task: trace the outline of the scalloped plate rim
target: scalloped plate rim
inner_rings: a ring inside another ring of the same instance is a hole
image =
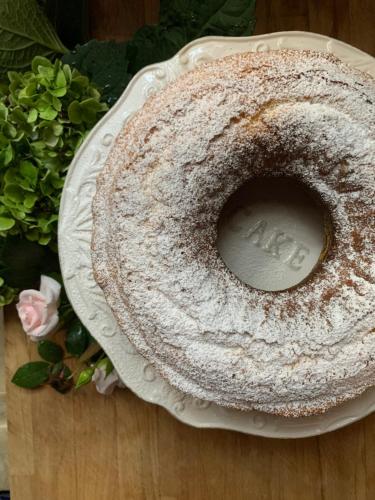
[[[58,235],[59,243],[59,255],[63,277],[69,299],[78,310],[86,327],[92,332],[93,325],[77,303],[74,292],[70,287],[65,260],[69,250],[63,245],[72,240],[63,234],[65,212],[70,194],[71,180],[77,173],[77,166],[81,157],[86,154],[96,137],[109,121],[114,121],[115,117],[124,106],[131,94],[141,83],[142,77],[149,74],[155,79],[154,71],[165,69],[174,65],[183,65],[181,58],[194,49],[203,49],[213,43],[234,45],[245,44],[249,43],[249,50],[258,42],[264,40],[287,39],[310,41],[312,51],[314,42],[332,42],[361,59],[367,64],[374,64],[375,71],[375,59],[368,54],[346,43],[327,36],[310,32],[298,31],[283,31],[247,37],[231,37],[211,36],[198,39],[189,43],[170,59],[145,67],[134,76],[127,87],[114,106],[90,132],[74,158],[68,172],[61,200]],[[221,418],[215,415],[215,421],[196,418],[190,413],[180,413],[173,407],[177,404],[168,401],[168,397],[152,391],[141,391],[125,381],[130,390],[145,401],[161,406],[180,421],[198,428],[209,428],[233,430],[243,433],[266,437],[283,438],[298,438],[314,436],[335,430],[350,424],[366,416],[375,410],[375,390],[372,398],[362,411],[353,415],[353,410],[339,417],[341,413],[345,413],[345,407],[369,396],[371,389],[354,400],[334,409],[334,413],[339,415],[330,423],[324,426],[324,421],[329,419],[333,412],[328,412],[322,416],[305,417],[298,419],[286,419],[259,412],[244,412],[233,410],[237,417],[249,417],[247,426],[240,419],[238,423],[235,418]],[[114,352],[116,342],[112,342],[112,337],[101,336],[93,334],[111,357],[118,357]],[[266,421],[284,421],[284,428],[276,427],[274,430],[266,425],[259,427],[255,425],[254,420],[258,415]],[[116,360],[114,364],[119,372],[123,375],[120,363]],[[190,398],[181,394],[181,398],[176,401],[180,403]],[[312,418],[317,422],[314,427],[308,423]],[[161,385],[168,386],[167,382],[158,380]],[[217,407],[219,413],[224,411],[222,407]],[[149,365],[145,363],[143,370]],[[216,407],[213,403],[210,408]],[[184,72],[180,70],[177,74]]]

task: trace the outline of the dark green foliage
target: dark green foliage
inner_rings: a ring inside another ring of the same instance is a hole
[[[93,39],[86,44],[77,47],[71,53],[64,55],[63,60],[85,74],[97,85],[102,89],[103,97],[109,105],[113,104],[121,94],[134,74],[145,66],[170,58],[187,43],[196,38],[211,35],[242,36],[250,35],[253,31],[255,24],[255,0],[161,0],[160,24],[141,27],[129,42],[118,43],[111,41],[100,42]]]

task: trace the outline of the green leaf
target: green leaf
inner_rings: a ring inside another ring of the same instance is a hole
[[[5,123],[3,127],[3,131],[4,135],[10,139],[14,139],[15,138],[17,134],[17,130],[16,129],[12,124],[8,122],[9,123]]]
[[[94,372],[94,367],[88,367],[80,372],[75,387],[77,389],[87,384],[92,381],[91,380]]]
[[[49,128],[44,128],[43,133],[43,139],[47,145],[51,148],[54,148],[57,144],[59,139],[54,133],[53,127]]]
[[[45,246],[48,245],[51,240],[51,235],[41,235],[38,240],[39,245]]]
[[[68,64],[64,64],[63,66],[63,70],[64,72],[65,78],[68,84],[70,84],[72,77],[72,72],[70,66]]]
[[[11,144],[10,144],[0,152],[0,164],[2,164],[5,166],[7,166],[13,160],[14,154],[13,148]]]
[[[130,71],[134,74],[145,66],[157,62],[171,58],[181,48],[189,42],[185,30],[178,27],[167,28],[161,27],[158,30],[151,26],[146,26],[138,31],[130,43],[133,49],[134,55],[130,62],[129,67]],[[158,47],[156,53],[152,46]]]
[[[62,125],[58,123],[55,122],[53,125],[53,131],[54,135],[58,136],[62,135],[64,129]]]
[[[38,169],[29,161],[21,161],[19,167],[21,175],[25,178],[29,180],[30,184],[35,187],[37,181],[38,175]]]
[[[7,120],[8,114],[8,110],[6,106],[1,101],[0,104],[0,120]]]
[[[86,99],[79,103],[79,110],[81,117],[81,121],[82,121],[88,124],[95,123],[96,119],[96,113],[104,111],[108,108],[104,103],[99,103],[95,98],[90,98]]]
[[[9,184],[5,186],[4,193],[9,199],[16,203],[22,203],[24,196],[23,190],[22,189],[19,185],[13,184]]]
[[[63,56],[63,61],[77,68],[85,74],[103,90],[103,98],[111,105],[116,101],[126,87],[133,75],[146,65],[155,63],[170,58],[179,50],[190,41],[201,36],[213,35],[242,36],[249,35],[253,32],[255,25],[255,0],[160,0],[160,21],[159,25],[145,26],[140,28],[129,42],[123,42],[119,43],[106,41],[102,42],[92,40],[86,44],[76,47],[74,51]]]
[[[32,70],[34,73],[38,73],[41,66],[44,67],[52,67],[52,64],[50,60],[45,57],[39,56],[35,56],[32,62]]]
[[[100,42],[96,40],[92,40],[85,44],[76,47],[74,51],[63,56],[63,62],[67,63],[77,68],[95,82],[96,85],[102,89],[103,99],[111,105],[115,102],[125,89],[132,76],[128,71],[129,59],[127,51],[127,42],[118,43],[111,41]],[[77,85],[83,82],[73,77],[72,85]]]
[[[34,206],[38,198],[38,195],[33,193],[26,193],[24,197],[24,206],[26,211],[29,212]]]
[[[53,96],[52,101],[52,105],[55,110],[59,112],[61,111],[62,107],[62,102],[55,96]]]
[[[28,115],[27,120],[28,123],[32,123],[36,121],[38,117],[38,111],[35,109],[31,109]]]
[[[15,123],[21,126],[27,127],[27,117],[20,107],[15,107],[10,114],[10,119]],[[29,126],[28,131],[31,127]]]
[[[66,335],[65,346],[68,353],[78,357],[82,355],[86,349],[89,343],[90,335],[88,331],[82,324],[78,319],[70,326],[68,330]]]
[[[27,363],[19,368],[16,372],[11,380],[14,384],[20,387],[27,388],[35,388],[45,383],[49,378],[49,363],[42,361],[36,361]]]
[[[15,224],[15,220],[8,217],[6,217],[0,216],[0,231],[6,231],[12,228]]]
[[[59,376],[61,372],[63,369],[64,365],[63,361],[58,361],[52,365],[50,365],[50,372],[51,376],[55,377]]]
[[[70,121],[74,124],[78,124],[82,123],[81,109],[78,101],[75,101],[71,102],[68,108],[68,116]]]
[[[69,367],[61,361],[55,364],[54,364],[52,368],[51,373],[53,376],[57,376],[61,378],[66,378],[71,377],[72,373]]]
[[[52,106],[49,106],[40,111],[40,117],[45,120],[54,120],[56,117],[58,113]]]
[[[256,0],[207,0],[203,2],[198,0],[161,0],[160,17],[162,25],[171,26],[179,26],[184,28],[188,41],[200,37],[210,35],[239,36],[246,36],[252,34],[255,26],[255,14]]]
[[[51,341],[47,340],[42,340],[38,342],[38,352],[41,358],[47,361],[52,363],[56,363],[62,360],[64,356],[64,352],[62,348],[57,344]]]
[[[67,50],[61,42],[49,21],[40,8],[36,0],[1,0],[0,5],[0,66],[7,68],[20,68],[28,66],[36,55],[47,55],[53,53],[65,53]],[[40,64],[40,59],[34,65]]]
[[[67,83],[65,75],[63,70],[61,69],[59,70],[58,70],[55,81],[56,87],[59,88],[65,87]]]
[[[59,88],[53,89],[49,89],[49,93],[53,96],[57,97],[61,97],[65,95],[66,95],[67,91],[66,87],[61,87]]]
[[[18,290],[14,288],[10,287],[6,284],[4,282],[3,278],[0,278],[1,282],[0,289],[0,307],[2,307],[11,303],[16,297],[18,293]]]

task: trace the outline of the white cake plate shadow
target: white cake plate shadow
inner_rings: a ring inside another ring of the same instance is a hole
[[[92,225],[91,204],[95,189],[96,176],[102,169],[115,137],[132,114],[139,109],[148,97],[181,74],[192,69],[201,62],[244,51],[262,51],[285,48],[312,49],[333,53],[349,64],[375,76],[375,59],[367,54],[342,42],[318,34],[303,32],[281,32],[245,38],[220,37],[207,37],[194,41],[186,46],[170,60],[144,68],[132,80],[116,104],[93,129],[75,156],[68,173],[61,201],[59,224],[59,252],[63,277],[68,296],[75,310],[82,321],[109,356],[123,381],[135,394],[145,400],[162,406],[182,422],[201,428],[224,428],[267,437],[290,438],[314,436],[340,428],[362,418],[375,410],[375,387],[356,399],[335,408],[322,415],[295,419],[274,416],[255,411],[247,412],[222,408],[214,404],[189,397],[173,388],[157,375],[149,363],[135,350],[117,324],[101,290],[93,278],[90,249]]]

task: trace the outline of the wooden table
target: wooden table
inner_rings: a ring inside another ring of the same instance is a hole
[[[178,422],[163,409],[144,402],[126,390],[118,390],[110,397],[99,396],[91,386],[63,397],[49,389],[26,391],[11,385],[8,380],[18,366],[34,356],[35,346],[27,343],[14,314],[9,309],[6,318],[6,359],[8,404],[10,479],[13,500],[89,500],[176,499],[206,500],[235,499],[267,500],[271,499],[290,500],[369,500],[375,498],[375,414],[349,427],[321,437],[292,441],[264,439],[227,431],[194,429]],[[294,29],[315,31],[339,38],[375,55],[375,2],[371,0],[327,0],[323,1],[258,0],[258,21],[256,33]],[[157,2],[153,0],[141,2],[118,0],[92,0],[91,35],[104,38],[130,32],[145,20],[152,21],[157,15]]]

